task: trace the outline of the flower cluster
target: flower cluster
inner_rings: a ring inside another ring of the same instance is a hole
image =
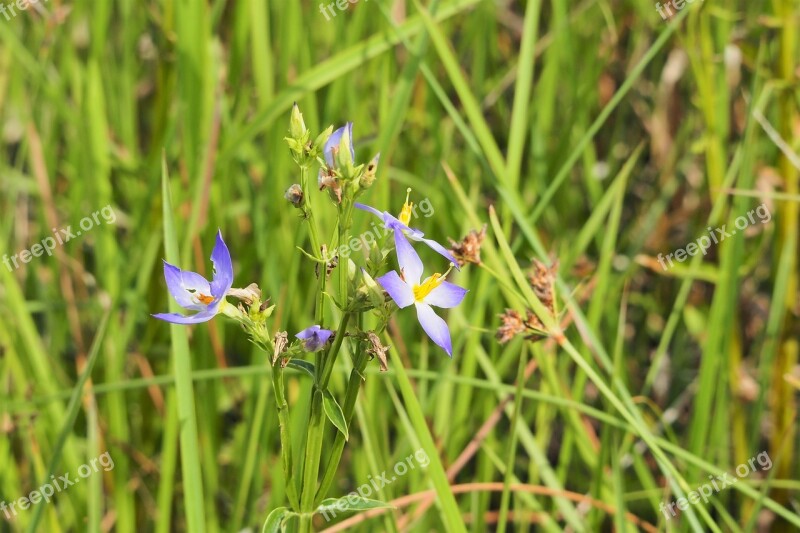
[[[298,211],[307,226],[310,251],[299,249],[314,266],[308,269],[308,278],[316,293],[313,324],[296,333],[292,341],[287,331],[270,332],[269,320],[275,308],[255,284],[233,289],[234,271],[230,253],[219,230],[211,256],[213,272],[211,282],[201,275],[164,262],[165,284],[176,303],[193,314],[159,313],[152,316],[174,324],[197,324],[222,314],[238,322],[251,340],[269,356],[280,427],[282,461],[291,513],[308,515],[322,501],[330,485],[341,455],[366,364],[376,358],[382,371],[388,370],[388,348],[380,341],[393,311],[413,306],[422,331],[450,357],[454,356],[450,328],[433,308],[452,308],[463,302],[468,290],[446,280],[449,274],[468,262],[479,263],[479,238],[455,254],[410,225],[413,208],[410,188],[398,216],[355,201],[373,185],[378,175],[379,153],[366,164],[357,164],[352,122],[335,130],[331,126],[312,139],[297,105],[293,106],[287,143],[292,157],[300,169],[300,180],[288,188],[284,197]],[[287,366],[313,376],[307,439],[303,448],[302,482],[292,481],[295,472],[288,418],[289,407],[284,390],[283,371]],[[351,257],[328,257],[328,252],[348,242],[355,209],[377,215],[387,232],[383,238],[364,245],[364,265],[358,266]],[[314,190],[309,187],[309,173],[318,164],[317,187],[327,195],[336,211],[336,222],[330,239],[323,239],[316,218]],[[348,346],[353,362],[346,400],[342,408],[327,385],[342,346]],[[425,275],[426,268],[412,243],[422,243],[446,260],[450,268]],[[317,488],[325,418],[339,430],[325,465],[327,469]],[[390,256],[396,256],[397,271],[386,266]],[[240,300],[237,305],[228,302],[228,297]]]
[[[398,216],[355,201],[354,207],[374,214],[392,234],[400,271],[391,271],[374,279],[401,310],[414,304],[420,324],[430,339],[452,357],[452,343],[449,328],[444,320],[433,311],[432,307],[449,308],[458,306],[468,291],[445,280],[453,268],[458,269],[460,261],[440,243],[426,237],[421,230],[409,227],[413,205],[409,200],[410,190]],[[164,261],[165,278],[170,293],[180,306],[197,313],[189,316],[172,313],[154,314],[156,318],[179,324],[193,324],[209,320],[220,312],[241,320],[236,311],[225,299],[226,295],[238,296],[240,289],[232,289],[233,273],[230,253],[219,231],[211,257],[214,275],[210,282],[198,273],[183,270]],[[330,133],[323,145],[324,163],[319,172],[318,183],[321,189],[329,188],[336,203],[341,203],[349,190],[355,196],[360,190],[371,184],[374,178],[379,155],[368,165],[354,166],[355,152],[352,141],[352,122]],[[451,263],[445,274],[435,273],[423,278],[424,265],[409,241],[424,243]],[[321,142],[309,143],[310,136],[300,118],[293,112],[294,136],[290,145],[298,160],[315,153],[314,147]],[[320,351],[333,335],[333,331],[314,325],[296,334],[306,352]],[[305,194],[300,185],[294,184],[287,192],[287,199],[294,204],[303,204]],[[250,314],[239,308],[241,314]],[[371,276],[364,272],[365,279]]]

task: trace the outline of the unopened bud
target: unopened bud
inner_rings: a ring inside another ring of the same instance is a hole
[[[380,153],[378,153],[370,162],[366,167],[362,176],[360,180],[361,187],[365,189],[370,187],[374,182],[376,177],[378,165],[380,158]]]
[[[292,184],[287,190],[284,195],[284,198],[296,208],[302,208],[304,204],[304,193],[302,189],[299,184]]]
[[[307,133],[307,129],[304,123],[303,118],[298,105],[294,103],[291,114],[290,125],[290,133],[293,138],[299,141],[303,139]]]
[[[352,170],[355,158],[353,145],[352,142],[352,123],[348,123],[344,128],[337,151],[335,155],[336,163],[338,168],[348,171],[348,173]]]
[[[314,141],[312,147],[314,153],[322,154],[324,150],[325,145],[333,132],[333,126],[331,125],[318,135]]]

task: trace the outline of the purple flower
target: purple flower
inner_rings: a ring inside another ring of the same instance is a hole
[[[296,334],[296,338],[303,340],[303,346],[306,351],[313,352],[321,350],[334,333],[332,330],[323,329],[318,325],[314,325]]]
[[[213,268],[213,279],[210,283],[202,276],[194,272],[182,270],[164,261],[164,275],[169,292],[179,305],[186,309],[199,312],[188,316],[175,313],[161,313],[151,315],[156,318],[178,324],[193,324],[208,321],[218,313],[220,305],[225,301],[225,295],[231,287],[233,282],[233,272],[230,254],[219,230],[211,257]]]
[[[400,267],[400,275],[394,270],[376,279],[401,309],[414,304],[416,308],[418,319],[426,334],[452,358],[452,349],[450,332],[446,322],[434,312],[431,306],[443,308],[451,308],[460,304],[468,290],[444,280],[450,269],[444,275],[436,273],[420,282],[423,271],[423,265],[419,257],[409,242],[395,232],[398,260]]]
[[[380,218],[383,222],[384,227],[393,231],[396,244],[400,238],[401,240],[403,235],[410,239],[418,242],[422,242],[454,264],[456,269],[459,270],[458,262],[452,254],[443,246],[434,240],[424,238],[424,233],[420,230],[409,227],[413,204],[409,203],[407,194],[406,201],[398,218],[387,212],[382,212],[372,207],[359,203],[353,203],[356,208],[370,212]]]
[[[351,156],[351,160],[355,162],[355,152],[353,146],[352,128],[354,123],[348,122],[346,125],[334,131],[325,143],[323,152],[325,160],[329,168],[336,168],[336,162],[335,153],[339,148],[343,134],[346,130],[349,141]]]

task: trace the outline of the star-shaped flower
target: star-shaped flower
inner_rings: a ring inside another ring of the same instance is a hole
[[[164,261],[164,273],[168,291],[180,306],[186,309],[199,312],[193,315],[183,315],[176,313],[161,313],[151,315],[156,318],[178,324],[193,324],[208,321],[218,313],[228,291],[231,287],[233,282],[233,272],[230,254],[219,230],[211,257],[214,272],[211,283],[201,275],[191,271],[185,271]]]
[[[392,271],[376,279],[401,309],[413,304],[416,308],[418,319],[426,334],[452,358],[452,346],[449,328],[444,320],[435,313],[431,306],[443,308],[451,308],[460,304],[468,290],[444,280],[450,270],[443,275],[436,273],[422,281],[423,265],[418,255],[408,241],[401,237],[396,238],[397,254],[401,272]],[[451,262],[451,269],[455,265]]]

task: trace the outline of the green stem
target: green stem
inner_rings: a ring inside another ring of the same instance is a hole
[[[283,375],[283,370],[278,362],[273,368],[272,376],[273,386],[278,412],[280,431],[281,452],[282,462],[284,472],[287,495],[294,510],[300,510],[300,503],[293,477],[293,469],[292,442],[290,434],[290,426],[288,404],[285,394]]]
[[[314,497],[316,493],[320,458],[322,446],[324,425],[323,406],[323,394],[318,385],[314,383],[309,425],[304,460],[304,466],[302,492],[300,507],[301,512],[313,512]]]
[[[527,350],[523,347],[519,363],[515,395],[514,413],[510,429],[511,440],[509,447],[504,480],[497,530],[501,532],[506,531],[507,518],[510,496],[510,484],[513,477],[513,466],[517,444],[517,427],[521,412],[522,394],[525,378],[525,368],[527,364]]]
[[[319,286],[320,287],[318,296],[317,307],[315,312],[316,324],[324,327],[324,296],[327,278],[327,264],[316,264],[320,271]],[[324,365],[323,351],[319,351],[315,353],[315,368],[320,369]]]
[[[313,393],[304,460],[302,493],[300,508],[301,512],[313,512],[314,499],[316,494],[325,418],[323,414],[322,405],[323,392],[326,388],[337,356],[341,348],[351,313],[344,313],[333,344],[323,359],[324,367],[317,367],[317,380],[313,386]]]
[[[312,520],[313,514],[304,513],[299,515],[299,524],[298,533],[310,533],[313,531],[312,526]]]
[[[311,202],[311,195],[309,194],[308,181],[308,174],[309,170],[307,166],[300,166],[300,176],[301,186],[304,196],[304,202],[305,204],[303,208],[305,219],[309,227],[309,235],[313,249],[312,254],[315,257],[319,258],[321,253],[320,242],[318,235]]]
[[[362,376],[368,360],[365,351],[359,351],[356,357],[355,364],[350,374],[343,410],[344,416],[349,428],[355,408],[356,401],[360,391]],[[316,498],[317,505],[324,499],[332,484],[339,465],[346,441],[342,432],[337,432],[336,438],[327,463],[325,470]]]
[[[353,313],[346,312],[343,316],[335,337],[333,344],[322,361],[323,365],[320,372],[319,386],[324,390],[327,386],[329,380],[337,357],[343,342],[349,321]]]
[[[333,343],[323,358],[316,356],[316,378],[313,387],[311,409],[303,465],[300,511],[304,513],[313,513],[318,479],[324,429],[323,392],[326,388],[343,342],[352,313],[344,312]],[[347,242],[349,231],[351,207],[346,203],[339,208],[338,232],[339,244]],[[343,308],[347,308],[348,277],[347,264],[340,266],[339,273],[340,286],[339,297]],[[318,240],[311,206],[306,202],[307,217],[311,230],[312,244],[319,254]],[[301,518],[300,526],[301,531],[311,527],[310,518]],[[301,166],[301,182],[303,187],[307,182],[307,169]],[[321,272],[323,280],[326,272]],[[324,287],[323,281],[320,287]]]

